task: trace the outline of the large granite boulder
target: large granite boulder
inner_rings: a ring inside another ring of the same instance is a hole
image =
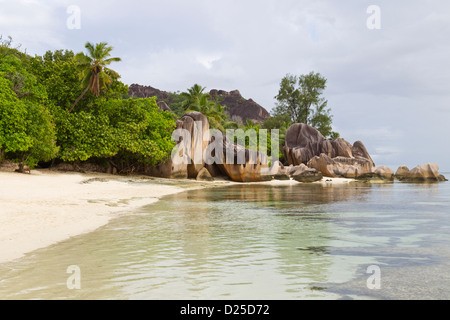
[[[357,177],[355,177],[359,180],[370,181],[374,182],[379,181],[393,181],[394,179],[394,174],[393,170],[385,166],[381,166],[379,167],[375,167],[372,172],[363,174]]]
[[[406,177],[409,173],[410,169],[406,166],[400,166],[397,170],[395,174],[395,177],[400,180]]]
[[[286,131],[285,148],[286,156],[289,164],[296,166],[302,164],[300,163],[306,164],[314,157],[324,154],[331,158],[335,158],[335,154],[333,146],[330,141],[325,138],[318,130],[306,124],[300,123],[295,123]]]
[[[445,177],[439,173],[439,166],[434,163],[429,163],[422,165],[420,165],[412,169],[407,173],[402,176],[396,176],[399,180],[407,182],[431,182],[448,181]]]
[[[264,154],[258,151],[253,151],[232,142],[224,135],[222,142],[222,147],[223,153],[217,157],[216,164],[221,171],[232,180],[236,182],[252,182],[271,181],[274,173],[273,170],[270,170],[268,157]],[[227,163],[227,156],[231,159],[233,159],[232,163]],[[212,143],[214,143],[215,139],[212,139]]]
[[[317,170],[322,173],[326,177],[334,177],[355,178],[373,172],[373,165],[371,161],[367,159],[361,158],[352,158],[338,157],[332,158],[325,154],[321,154],[320,156],[316,156],[311,159],[308,163],[308,167],[313,168]]]
[[[181,119],[177,121],[177,129],[183,129],[189,132],[191,139],[190,146],[190,150],[185,150],[187,158],[191,162],[187,166],[188,177],[196,179],[201,169],[205,166],[205,162],[203,158],[203,153],[209,144],[209,122],[206,116],[199,112],[188,112]]]
[[[371,166],[375,166],[373,161],[362,142],[358,141],[352,145],[343,139],[339,138],[330,141],[323,136],[318,130],[306,124],[300,123],[295,123],[286,132],[286,140],[285,150],[288,163],[293,165],[306,164],[313,158],[322,154],[324,154],[333,159],[339,157],[346,158],[365,159],[371,162]]]
[[[173,179],[185,179],[189,178],[196,179],[200,171],[204,168],[205,164],[203,157],[203,153],[208,145],[209,144],[208,139],[204,139],[204,137],[209,137],[209,123],[207,118],[202,113],[196,112],[191,112],[184,115],[181,119],[176,122],[176,129],[186,130],[185,132],[189,134],[189,141],[183,141],[184,136],[180,136],[176,144],[180,146],[178,153],[176,156],[180,158],[184,157],[185,161],[174,161],[173,157],[169,160],[159,165],[147,168],[147,174],[154,176]]]
[[[293,180],[304,183],[310,183],[320,181],[323,179],[323,174],[317,170],[313,168],[310,168],[303,164],[300,165],[292,168],[291,171],[291,176]]]
[[[360,141],[356,141],[353,145],[352,149],[352,153],[355,158],[364,159],[366,159],[370,161],[373,167],[374,166],[375,168],[375,164],[367,150],[363,143]]]

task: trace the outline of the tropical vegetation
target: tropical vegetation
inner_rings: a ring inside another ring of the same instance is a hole
[[[248,120],[244,123],[231,121],[226,108],[218,97],[212,98],[203,86],[195,84],[184,92],[168,92],[167,102],[174,113],[160,110],[155,98],[136,99],[128,97],[128,86],[120,81],[121,75],[110,67],[122,60],[112,56],[113,48],[107,42],[94,43],[86,42],[86,52],[75,53],[69,50],[49,51],[42,55],[31,56],[21,51],[19,45],[14,46],[12,39],[0,37],[0,164],[7,160],[18,163],[20,171],[35,167],[68,162],[76,166],[88,161],[114,169],[122,173],[134,172],[137,168],[148,165],[156,165],[168,159],[174,144],[171,138],[177,120],[187,112],[198,111],[207,117],[211,128],[223,131],[233,129],[231,138],[249,148],[255,146],[259,149],[260,139],[267,133],[267,150],[269,157],[272,143],[279,143],[279,158],[283,160],[283,149],[286,131],[293,122],[303,122],[313,125],[327,137],[332,138],[338,135],[331,130],[332,115],[322,94],[326,86],[326,79],[319,74],[313,73],[299,77],[288,75],[282,80],[277,98],[278,103],[271,117],[259,124]],[[278,129],[279,137],[272,136],[271,130]],[[256,133],[257,138],[245,132],[251,130]]]

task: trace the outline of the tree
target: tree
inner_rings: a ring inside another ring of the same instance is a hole
[[[329,107],[327,109],[327,101],[321,96],[326,87],[327,80],[318,73],[312,72],[306,75],[297,76],[289,74],[284,77],[280,84],[280,89],[278,94],[275,98],[278,102],[273,115],[275,116],[284,115],[288,115],[293,123],[303,123],[311,125],[317,128],[325,137],[333,136],[337,135],[331,129],[332,118]]]
[[[224,106],[223,106],[217,101],[212,100],[211,94],[203,93],[206,88],[196,84],[187,91],[180,94],[184,97],[183,107],[185,111],[196,111],[201,113],[205,115],[208,119],[211,128],[216,129],[223,131],[227,128],[232,127],[232,125],[229,120],[229,116],[227,114]]]
[[[118,62],[122,60],[117,57],[110,58],[113,47],[108,45],[105,41],[94,45],[87,41],[85,47],[88,51],[88,55],[82,53],[76,54],[75,59],[77,60],[82,80],[83,78],[82,85],[85,89],[72,106],[69,111],[69,114],[88,91],[90,91],[97,98],[100,94],[101,90],[105,89],[112,83],[114,78],[119,78],[120,76],[117,72],[107,67],[109,65],[113,62]]]
[[[23,173],[26,165],[33,169],[37,165],[39,161],[49,161],[55,157],[59,149],[56,145],[56,136],[55,125],[52,117],[48,110],[42,105],[37,103],[27,102],[26,101],[27,113],[26,119],[28,124],[26,130],[27,137],[30,142],[27,149],[22,151],[23,152],[16,153],[15,159],[19,164],[19,171]]]
[[[207,100],[211,99],[210,93],[206,93],[203,91],[207,88],[201,86],[197,84],[195,84],[190,88],[189,88],[187,92],[182,92],[181,95],[184,99],[183,107],[185,111],[189,109],[193,106],[198,105],[202,103],[202,99],[206,99]]]
[[[0,60],[0,162],[6,158],[18,162],[20,171],[24,172],[25,164],[32,168],[40,161],[48,161],[57,153],[55,130],[52,116],[46,107],[48,101],[45,89],[28,69],[30,67],[29,58],[22,54],[9,54],[5,51],[5,57]],[[15,52],[17,49],[8,49]]]

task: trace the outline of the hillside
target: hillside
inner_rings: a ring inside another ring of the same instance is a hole
[[[238,90],[236,90],[229,92],[222,90],[217,90],[216,89],[209,91],[212,98],[220,102],[224,106],[226,106],[226,110],[231,119],[236,122],[241,122],[245,123],[246,120],[251,120],[254,122],[261,122],[270,116],[269,112],[263,107],[251,99],[245,99]],[[129,96],[137,98],[146,98],[156,96],[158,101],[165,101],[171,108],[174,101],[174,94],[154,88],[150,86],[145,86],[137,84],[132,84],[129,88]]]

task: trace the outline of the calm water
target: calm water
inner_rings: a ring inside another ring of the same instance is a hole
[[[292,186],[242,185],[187,192],[165,198],[156,204],[144,208],[135,214],[120,218],[92,233],[76,237],[48,248],[36,251],[22,259],[0,266],[0,299],[265,299],[450,299],[450,183],[420,185],[395,183],[375,185],[358,184],[329,186],[300,184]],[[81,290],[68,290],[66,282],[70,275],[65,272],[71,264],[80,267]],[[366,282],[372,274],[367,272],[368,267],[375,265],[381,269],[381,288],[370,290]]]

